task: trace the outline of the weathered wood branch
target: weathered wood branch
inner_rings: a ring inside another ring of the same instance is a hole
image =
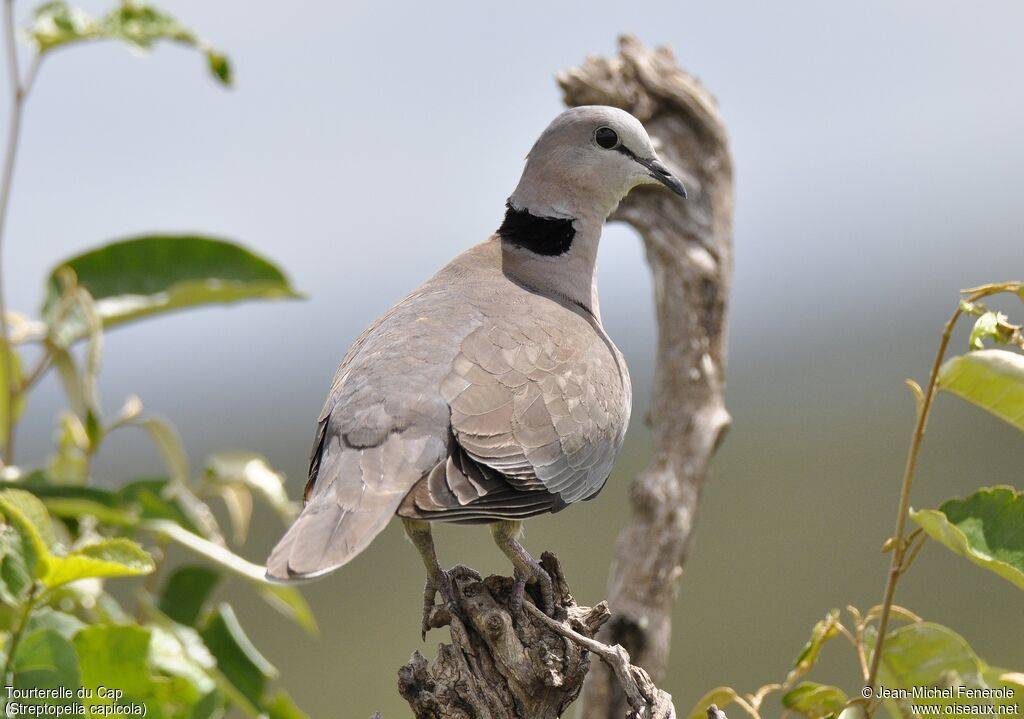
[[[432,668],[418,650],[399,672],[399,691],[411,706],[417,719],[555,719],[578,697],[591,664],[591,653],[606,661],[627,689],[623,715],[640,719],[674,719],[675,713],[670,696],[656,688],[645,671],[633,666],[625,650],[593,640],[594,635],[610,616],[605,602],[591,608],[578,606],[570,593],[557,559],[550,552],[542,555],[542,564],[553,580],[557,608],[555,620],[547,616],[527,599],[519,611],[511,609],[513,579],[494,575],[479,582],[469,577],[456,580],[457,614],[436,607],[431,618],[432,626],[449,626],[452,643],[441,645]]]
[[[602,642],[623,645],[635,662],[659,682],[666,670],[671,633],[671,613],[710,460],[731,421],[723,400],[726,357],[726,308],[731,279],[733,191],[732,164],[725,127],[713,97],[699,82],[678,67],[669,49],[647,50],[634,37],[622,36],[618,58],[589,58],[583,65],[558,75],[567,105],[604,104],[625,108],[642,121],[655,142],[660,156],[682,180],[690,195],[686,202],[652,188],[634,190],[611,218],[629,223],[642,237],[653,276],[658,332],[657,355],[649,419],[654,437],[654,452],[648,467],[634,479],[631,494],[631,516],[618,541],[608,588],[612,618],[598,634]],[[596,665],[586,681],[581,717],[619,719],[626,713],[622,691],[611,671]]]

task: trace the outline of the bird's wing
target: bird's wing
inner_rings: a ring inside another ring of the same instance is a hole
[[[463,340],[450,372],[441,385],[441,394],[451,407],[452,435],[467,458],[482,468],[499,474],[513,489],[525,494],[538,493],[557,495],[559,506],[591,497],[601,489],[610,472],[628,422],[630,395],[628,375],[613,346],[596,321],[558,306],[553,318],[524,311],[505,318],[502,323],[484,323]]]
[[[409,490],[447,455],[449,409],[436,391],[459,341],[450,336],[467,322],[455,312],[441,313],[429,296],[416,292],[367,329],[354,344],[339,367],[320,418],[313,449],[303,511],[273,551],[267,565],[268,577],[284,580],[316,577],[338,568],[356,556],[382,531]],[[445,358],[445,345],[452,347]]]
[[[465,524],[492,522],[499,519],[516,520],[559,510],[566,505],[559,496],[543,489],[518,489],[501,473],[470,458],[457,443],[453,443],[450,456],[437,464],[427,476],[420,480],[406,496],[396,512],[402,517]]]

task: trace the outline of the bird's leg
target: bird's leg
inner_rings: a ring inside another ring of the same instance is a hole
[[[463,565],[457,565],[447,571],[442,569],[437,559],[431,530],[428,522],[402,518],[407,536],[420,553],[427,572],[423,601],[423,613],[421,625],[421,637],[425,640],[426,633],[430,628],[430,618],[434,605],[435,594],[440,593],[445,606],[453,614],[458,612],[455,580],[469,578],[479,581],[481,577],[476,571]]]
[[[521,521],[500,521],[491,525],[492,534],[497,545],[509,558],[515,569],[515,583],[511,602],[513,610],[517,612],[521,611],[524,591],[527,583],[538,583],[543,606],[540,608],[548,615],[553,617],[555,609],[553,585],[549,575],[518,541],[522,525]]]

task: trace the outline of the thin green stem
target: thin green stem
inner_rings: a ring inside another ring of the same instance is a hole
[[[18,647],[29,617],[33,608],[41,595],[39,584],[33,584],[17,624],[12,632],[2,675],[5,686],[13,686],[13,678],[11,671]]]
[[[158,535],[156,539],[157,546],[155,552],[149,552],[154,560],[154,570],[146,576],[143,584],[142,591],[138,593],[136,617],[139,623],[143,623],[151,606],[146,606],[150,596],[156,596],[161,578],[161,571],[167,557],[167,549],[171,540],[163,535]]]
[[[36,365],[31,371],[24,375],[19,384],[18,390],[19,394],[27,392],[45,373],[49,369],[52,364],[52,356],[45,349],[43,354]]]
[[[4,38],[11,96],[7,141],[0,184],[0,343],[2,347],[5,378],[6,403],[4,409],[7,414],[3,452],[4,463],[9,464],[13,461],[14,424],[14,410],[17,391],[14,364],[14,351],[7,328],[5,293],[3,283],[2,258],[3,240],[21,122],[23,94],[20,83],[14,34],[13,0],[4,0]]]
[[[938,375],[950,341],[955,324],[965,312],[976,313],[971,304],[985,297],[1003,292],[1019,293],[1024,286],[1018,282],[1007,282],[981,286],[961,291],[962,303],[946,323],[932,367],[927,387],[920,405],[905,468],[894,537],[895,542],[879,619],[877,640],[873,653],[866,685],[875,688],[892,610],[896,587],[900,576],[907,570],[919,552],[924,543],[914,546],[912,539],[905,534],[907,518],[909,514],[911,493],[919,452],[938,385]]]
[[[866,684],[873,689],[876,683],[898,581],[901,574],[908,545],[905,538],[906,523],[909,512],[911,493],[920,447],[924,436],[928,418],[936,392],[939,371],[950,341],[955,324],[963,313],[963,309],[958,307],[945,326],[933,364],[923,400],[920,404],[905,467],[894,536],[896,541],[889,570],[879,622],[877,639]]]
[[[6,389],[6,416],[3,456],[4,464],[12,464],[14,456],[14,435],[16,423],[14,408],[23,388],[15,377],[14,361],[14,350],[8,329],[3,275],[2,250],[20,133],[24,104],[37,75],[42,56],[38,54],[34,56],[23,82],[19,74],[14,18],[14,0],[4,0],[4,41],[11,99],[7,139],[0,181],[0,349],[3,353],[3,359]]]
[[[906,573],[927,542],[928,536],[920,528],[907,537],[907,549],[903,563],[900,569],[901,574]]]

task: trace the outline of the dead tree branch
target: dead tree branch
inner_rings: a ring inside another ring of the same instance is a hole
[[[659,152],[688,189],[689,199],[685,202],[652,188],[634,190],[611,218],[629,223],[642,237],[653,276],[658,328],[657,356],[649,420],[654,436],[654,453],[649,465],[634,481],[631,493],[632,517],[620,535],[610,577],[608,597],[613,616],[598,635],[602,642],[622,645],[637,664],[659,682],[667,667],[671,630],[671,613],[710,460],[731,421],[723,399],[726,355],[726,308],[731,279],[733,191],[732,165],[725,128],[714,98],[700,83],[677,66],[670,49],[647,50],[634,37],[622,36],[618,58],[589,58],[583,65],[558,75],[567,105],[606,104],[626,109],[643,121]],[[619,719],[626,713],[622,691],[608,668],[599,665],[588,676],[581,712],[582,717]]]
[[[511,606],[513,579],[494,575],[479,582],[468,577],[456,580],[456,593],[459,604],[455,617],[446,609],[436,608],[430,622],[434,626],[449,626],[453,643],[441,645],[432,668],[418,650],[399,672],[399,691],[411,706],[417,719],[553,719],[560,716],[579,694],[590,665],[591,652],[609,664],[626,687],[628,716],[637,719],[675,719],[671,697],[656,688],[645,671],[631,665],[628,654],[621,647],[604,645],[592,638],[610,616],[604,602],[592,608],[578,606],[570,593],[555,555],[544,553],[542,564],[553,580],[557,607],[556,620],[547,616],[527,599],[518,613]]]

